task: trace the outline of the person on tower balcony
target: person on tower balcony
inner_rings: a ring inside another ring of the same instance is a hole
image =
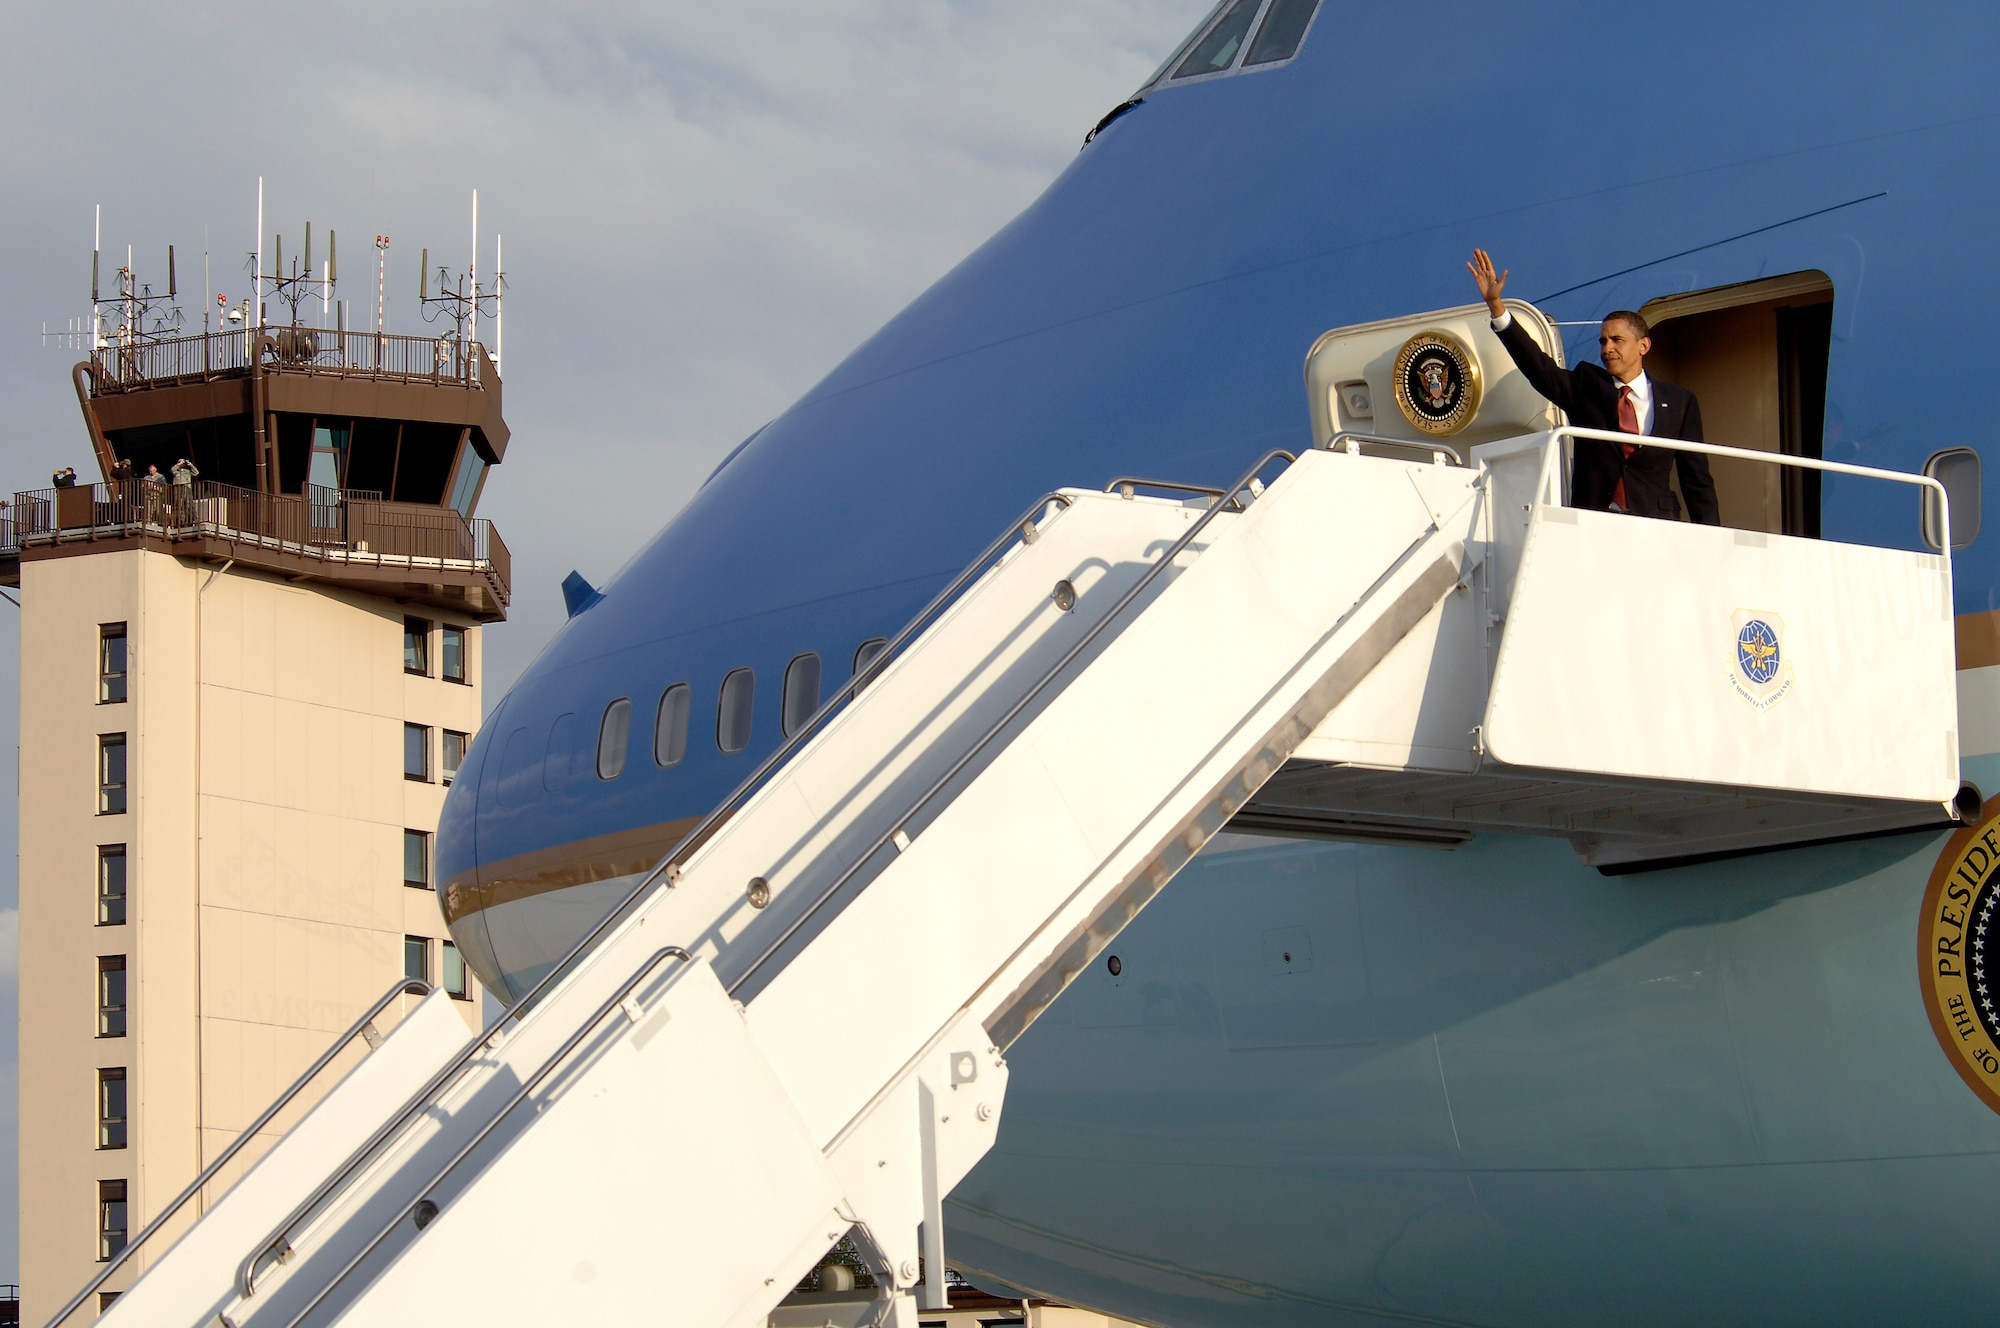
[[[1524,376],[1577,427],[1698,442],[1704,441],[1698,400],[1688,389],[1647,376],[1643,361],[1651,346],[1647,324],[1637,312],[1620,310],[1606,316],[1600,328],[1601,365],[1586,363],[1569,370],[1557,364],[1511,316],[1502,299],[1508,273],[1496,270],[1487,252],[1478,248],[1467,265],[1492,316],[1491,326]],[[1580,438],[1575,441],[1570,506],[1674,520],[1680,512],[1669,481],[1676,468],[1691,522],[1720,525],[1719,505],[1704,454]]]

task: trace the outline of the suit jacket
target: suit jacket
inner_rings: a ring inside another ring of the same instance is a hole
[[[1690,521],[1719,526],[1719,506],[1705,455],[1640,446],[1627,458],[1619,444],[1578,438],[1575,442],[1570,506],[1608,510],[1617,481],[1623,477],[1629,512],[1638,515],[1677,520],[1678,508],[1669,479],[1677,467]],[[1599,364],[1586,363],[1569,370],[1557,365],[1516,319],[1497,334],[1527,380],[1577,427],[1616,431],[1619,382]],[[1651,436],[1704,442],[1699,406],[1693,392],[1652,377],[1654,418]]]

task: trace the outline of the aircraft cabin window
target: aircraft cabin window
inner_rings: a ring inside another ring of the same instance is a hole
[[[785,737],[791,737],[800,730],[818,709],[821,683],[821,662],[818,654],[809,652],[795,657],[788,666],[784,680],[781,725]]]
[[[853,676],[859,677],[871,670],[883,655],[887,647],[887,641],[883,638],[872,638],[863,642],[856,650],[853,662]]]
[[[601,721],[597,749],[597,773],[601,780],[615,779],[622,773],[626,761],[632,704],[629,698],[622,697],[614,700],[607,706]]]
[[[717,745],[725,754],[743,751],[750,742],[754,692],[754,672],[748,668],[739,668],[729,673],[724,679],[719,696],[717,731]]]
[[[691,704],[691,689],[687,683],[675,683],[662,693],[657,709],[653,751],[656,764],[662,767],[674,767],[685,757]]]
[[[1320,0],[1238,0],[1219,6],[1197,31],[1198,37],[1182,48],[1186,53],[1173,68],[1170,82],[1215,75],[1232,71],[1275,64],[1291,58],[1297,52],[1320,5]],[[1161,81],[1157,73],[1147,86]]]
[[[1948,508],[1951,544],[1954,551],[1969,546],[1978,536],[1981,519],[1981,462],[1978,452],[1969,447],[1956,447],[1935,453],[1924,464],[1923,473],[1944,487]],[[1933,492],[1926,489],[1922,517],[1922,537],[1929,548],[1941,551],[1942,537],[1940,515]]]

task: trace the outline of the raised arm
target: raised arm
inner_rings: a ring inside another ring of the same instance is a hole
[[[1482,249],[1475,249],[1473,259],[1466,265],[1474,277],[1481,297],[1487,305],[1493,319],[1497,321],[1506,314],[1503,298],[1508,271],[1497,271],[1488,253]]]
[[[1568,414],[1572,413],[1576,397],[1576,387],[1573,377],[1538,346],[1519,321],[1510,318],[1503,301],[1508,272],[1497,270],[1487,252],[1475,248],[1473,259],[1466,264],[1495,323],[1507,318],[1506,326],[1496,327],[1495,332],[1522,373],[1538,392]]]

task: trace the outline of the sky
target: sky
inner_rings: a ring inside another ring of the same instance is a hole
[[[560,581],[572,568],[601,585],[681,507],[728,450],[796,399],[858,343],[1033,200],[1074,155],[1089,127],[1145,79],[1213,0],[674,0],[651,4],[524,2],[230,6],[183,3],[10,6],[0,71],[0,492],[45,486],[54,467],[93,467],[68,370],[79,354],[41,335],[87,313],[93,209],[102,205],[105,285],[131,245],[139,279],[165,288],[167,244],[175,245],[182,310],[197,329],[209,292],[245,296],[261,176],[268,233],[338,232],[344,297],[362,320],[373,316],[373,236],[389,235],[388,331],[426,332],[415,300],[419,253],[456,270],[472,257],[471,191],[479,190],[479,270],[491,273],[500,236],[508,279],[503,373],[511,446],[481,500],[515,557],[512,619],[486,634],[486,702],[493,705],[562,621]],[[15,823],[0,824],[0,1281],[15,1281]],[[18,695],[18,621],[0,604],[0,686]],[[18,751],[16,706],[2,706],[0,738]],[[12,801],[17,768],[0,773]]]

